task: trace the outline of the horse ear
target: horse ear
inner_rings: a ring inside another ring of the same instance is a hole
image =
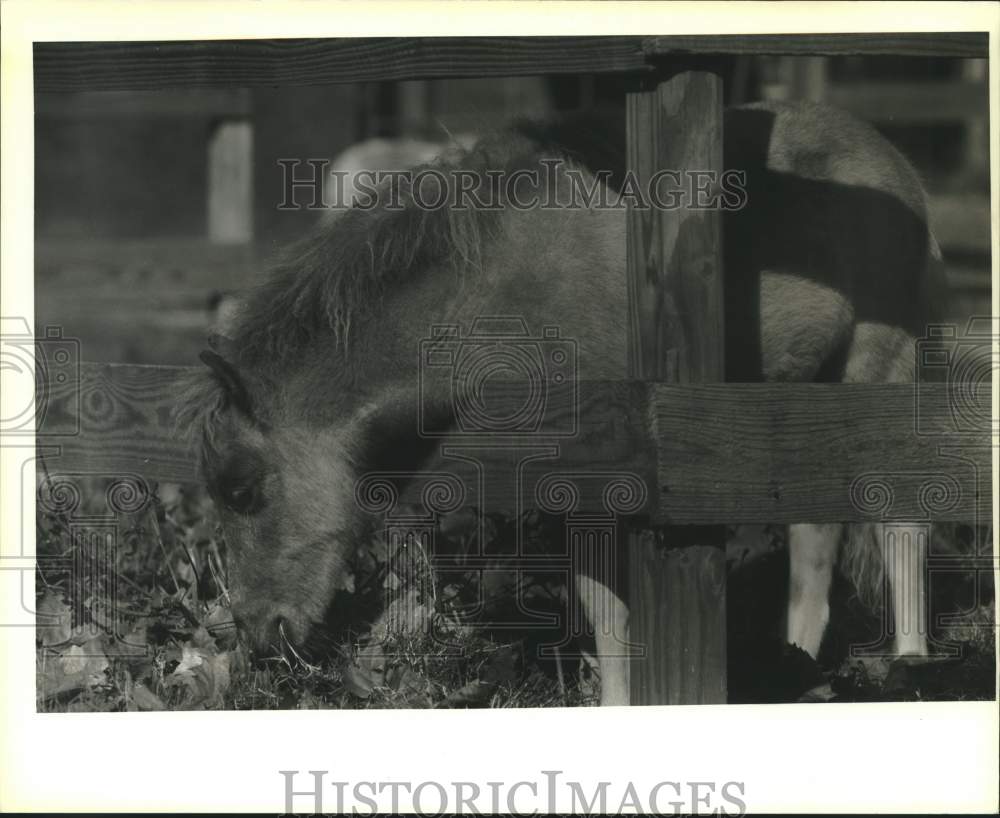
[[[215,351],[211,350],[203,350],[198,356],[212,371],[223,387],[230,402],[235,407],[249,418],[253,418],[252,403],[249,393],[240,374],[234,365],[230,363]]]

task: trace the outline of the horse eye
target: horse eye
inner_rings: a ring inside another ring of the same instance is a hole
[[[221,493],[223,501],[228,508],[238,513],[247,514],[256,509],[260,504],[259,494],[255,485],[243,484],[235,484],[224,487]]]
[[[258,455],[238,448],[210,472],[210,485],[213,490],[213,497],[231,511],[245,515],[255,513],[263,504],[263,491],[267,475],[267,471]]]

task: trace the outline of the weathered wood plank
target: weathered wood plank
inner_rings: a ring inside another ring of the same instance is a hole
[[[671,210],[656,207],[630,210],[628,223],[629,303],[629,375],[634,378],[673,382],[714,382],[724,379],[723,293],[722,286],[721,214],[718,208],[694,207]],[[627,112],[630,165],[643,185],[661,168],[683,172],[722,173],[722,79],[709,72],[683,72],[646,90],[628,94]]]
[[[884,54],[921,56],[988,57],[988,39],[984,32],[936,33],[710,35],[673,35],[654,37],[533,37],[314,39],[85,43],[36,43],[34,49],[36,91],[115,90],[163,89],[181,86],[242,86],[311,85],[341,82],[575,73],[641,72],[649,70],[648,59],[662,55],[689,54],[770,54],[803,55]]]
[[[629,314],[629,375],[634,378],[681,383],[724,380],[723,283],[720,210],[691,201],[683,209],[631,208],[628,214],[627,237]],[[725,572],[717,569],[724,562],[725,528],[719,524],[692,530],[668,529],[661,533],[670,547],[685,541],[683,557],[667,557],[660,537],[633,534],[628,564],[630,621],[629,641],[645,649],[631,654],[631,703],[636,704],[726,703]],[[643,81],[644,87],[627,95],[628,165],[646,187],[660,169],[720,175],[723,169],[722,135],[723,91],[721,76],[701,69]]]
[[[696,386],[680,392],[674,387],[652,385],[651,403],[659,467],[660,515],[667,520],[723,520],[799,522],[829,522],[875,520],[992,519],[992,485],[990,477],[989,383],[974,387],[961,398],[964,411],[956,412],[955,396],[946,384],[919,385],[812,384]]]
[[[190,368],[117,365],[111,364],[80,364],[78,378],[70,371],[65,381],[49,383],[47,394],[36,395],[36,410],[38,414],[39,445],[57,445],[61,451],[58,457],[46,458],[49,466],[59,471],[90,472],[105,474],[128,472],[138,473],[150,479],[181,482],[196,481],[195,454],[173,422],[172,413],[177,404],[179,382]]]
[[[644,40],[643,49],[648,56],[699,54],[837,56],[856,55],[876,56],[880,55],[909,56],[988,58],[988,32],[882,32],[876,33],[786,34],[671,35],[649,37]]]
[[[751,384],[683,385],[622,383],[580,383],[579,433],[571,438],[492,439],[444,438],[441,442],[451,452],[481,448],[486,472],[501,473],[520,452],[557,447],[559,456],[533,461],[525,467],[520,499],[533,498],[539,479],[552,472],[589,473],[633,472],[647,484],[647,504],[636,511],[669,523],[846,521],[884,518],[961,520],[988,519],[992,506],[988,385],[980,387],[980,410],[955,417],[953,393],[946,384]],[[61,447],[61,470],[132,471],[153,479],[180,481],[196,480],[193,454],[169,417],[178,399],[178,381],[190,368],[83,363],[65,384],[50,384],[38,442]],[[489,489],[498,512],[515,509],[515,489],[498,485]],[[441,465],[462,475],[458,457],[442,457]],[[591,491],[596,499],[597,487],[583,487],[584,505]],[[887,490],[894,502],[881,512]],[[935,498],[934,482],[942,486],[940,501]],[[957,502],[948,500],[958,487]]]
[[[645,633],[657,641],[651,646],[645,643],[640,660],[632,660],[632,703],[689,704],[717,704],[726,700],[726,652],[708,640],[712,636],[725,635],[726,620],[725,595],[725,551],[713,546],[666,547],[651,530],[631,534],[628,559],[635,568],[633,594],[647,604],[630,606],[629,637],[633,643]],[[695,623],[698,627],[682,627],[684,622]],[[645,672],[635,672],[640,661]]]
[[[41,91],[157,89],[185,86],[242,86],[317,85],[346,82],[578,73],[648,71],[639,37],[597,37],[368,38],[89,43],[36,43],[34,47],[35,89]]]

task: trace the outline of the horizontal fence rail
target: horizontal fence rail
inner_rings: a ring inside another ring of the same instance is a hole
[[[676,55],[876,55],[962,57],[988,57],[988,35],[984,32],[929,33],[702,35],[574,37],[501,37],[317,39],[36,43],[34,47],[35,91],[46,92],[171,89],[175,87],[317,85],[332,83],[553,74],[651,72],[651,59]]]
[[[34,54],[36,91],[160,89],[171,87],[313,85],[332,83],[576,73],[614,73],[649,70],[639,37],[463,37],[455,38],[364,38],[88,43],[36,43]]]
[[[566,474],[579,485],[579,507],[600,507],[605,487],[599,476],[631,474],[645,485],[645,501],[632,510],[660,523],[754,522],[767,523],[900,519],[990,519],[992,494],[990,421],[987,415],[963,412],[948,384],[750,384],[682,385],[634,382],[582,382],[577,399],[547,410],[549,419],[564,411],[578,416],[577,433],[571,437],[532,436],[528,439],[448,437],[441,440],[443,455],[428,470],[451,472],[467,486],[485,485],[488,496],[469,499],[496,512],[514,512],[534,503],[553,473]],[[50,471],[140,474],[149,479],[177,482],[197,481],[194,451],[172,417],[178,398],[178,385],[191,368],[82,363],[79,379],[69,378],[41,396],[43,411],[38,443]],[[989,406],[988,392],[983,392],[978,407]],[[481,467],[470,466],[469,454]]]
[[[983,58],[988,57],[988,32],[919,32],[907,33],[873,32],[868,33],[796,34],[668,35],[643,38],[643,50],[648,56],[681,55],[714,55],[855,56],[873,56],[884,55],[930,57]]]

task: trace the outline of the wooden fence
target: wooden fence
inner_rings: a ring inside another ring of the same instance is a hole
[[[684,543],[682,550],[668,550],[637,528],[627,559],[632,612],[630,640],[646,646],[645,656],[632,664],[633,703],[725,702],[725,573],[721,523],[984,519],[992,515],[991,432],[988,412],[961,413],[950,385],[719,384],[723,377],[723,278],[719,212],[701,210],[631,211],[628,218],[629,382],[580,384],[578,436],[560,442],[559,471],[631,473],[647,487],[638,512],[645,523],[694,527],[667,530],[666,539]],[[243,88],[256,86],[557,73],[621,72],[635,77],[627,102],[628,162],[642,181],[662,166],[722,170],[722,83],[711,58],[727,54],[831,55],[856,54],[987,57],[986,33],[920,34],[494,38],[95,43],[40,43],[35,46],[35,88],[46,92],[146,90],[185,87]],[[183,369],[85,363],[67,384],[50,384],[38,441],[57,469],[136,472],[151,478],[182,481],[195,478],[192,456],[168,420]],[[961,398],[988,408],[990,383]],[[515,509],[525,484],[492,497]],[[553,470],[540,460],[526,485]],[[676,240],[682,225],[690,228],[681,256]],[[701,333],[684,335],[676,314]]]

